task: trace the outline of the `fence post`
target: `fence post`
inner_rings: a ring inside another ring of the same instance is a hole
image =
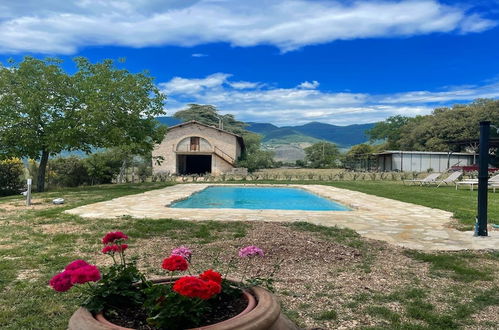
[[[27,180],[27,184],[26,201],[26,206],[30,206],[31,204],[31,197],[32,183],[32,179],[30,178],[28,179]]]

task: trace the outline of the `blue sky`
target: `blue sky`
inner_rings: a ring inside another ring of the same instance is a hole
[[[240,120],[289,125],[318,121],[341,125],[375,122],[397,114],[412,116],[429,113],[436,107],[469,102],[478,97],[499,98],[499,1],[438,1],[434,0],[396,1],[255,0],[251,1],[219,0],[87,0],[71,1],[49,0],[1,0],[0,5],[0,61],[4,62],[9,58],[20,59],[28,54],[37,57],[56,56],[63,58],[68,71],[72,71],[71,57],[84,55],[94,61],[110,58],[127,58],[123,66],[134,72],[148,70],[168,97],[165,110],[169,116],[189,103],[214,104],[224,113],[233,113]]]

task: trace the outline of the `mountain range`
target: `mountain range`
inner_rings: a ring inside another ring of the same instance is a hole
[[[289,126],[279,127],[270,123],[263,123],[249,122],[246,130],[263,135],[263,144],[270,145],[307,144],[312,144],[321,141],[328,141],[336,144],[341,148],[348,148],[354,145],[365,142],[369,139],[366,134],[366,130],[371,129],[375,123],[365,124],[357,124],[345,126],[340,126],[317,122],[311,122],[303,125],[295,126]],[[158,121],[168,126],[173,126],[182,122],[174,117],[157,117]]]
[[[279,127],[270,123],[261,123],[249,122],[246,130],[262,135],[262,144],[264,149],[273,151],[275,161],[282,161],[288,163],[292,163],[297,160],[305,158],[304,148],[321,141],[327,141],[337,144],[341,151],[345,151],[354,145],[368,141],[365,131],[373,127],[375,123],[357,125],[339,126],[317,122],[311,122],[304,125]],[[166,116],[156,117],[159,122],[170,127],[181,123],[182,121],[173,117]],[[73,155],[81,157],[86,157],[85,153],[81,151],[64,151],[59,155],[65,157]]]
[[[314,143],[320,141],[328,141],[334,143],[343,148],[348,148],[354,145],[366,142],[368,138],[365,131],[374,127],[374,123],[366,124],[357,124],[345,126],[340,126],[317,122],[311,122],[303,125],[293,126],[278,127],[272,124],[266,123],[256,123],[250,122],[247,128],[250,131],[260,134],[264,136],[263,143],[275,144],[298,143],[305,142]]]

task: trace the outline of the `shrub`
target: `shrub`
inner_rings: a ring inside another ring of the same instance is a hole
[[[16,158],[17,159],[13,159],[0,161],[0,196],[10,195],[19,193],[23,186],[22,178],[24,174],[24,168],[23,164],[21,160]]]
[[[90,184],[104,184],[111,183],[118,175],[122,166],[125,156],[121,153],[114,150],[109,150],[102,152],[93,154],[86,159],[85,160],[85,166],[87,170],[90,177]]]
[[[89,183],[90,180],[87,168],[84,160],[78,157],[74,156],[63,158],[57,158],[50,161],[49,166],[51,172],[50,183],[54,184],[58,186],[69,187],[74,187]]]
[[[242,159],[237,162],[237,167],[243,167],[247,168],[249,172],[253,172],[259,169],[270,168],[274,167],[273,153],[269,151],[257,150],[253,152],[246,154]]]

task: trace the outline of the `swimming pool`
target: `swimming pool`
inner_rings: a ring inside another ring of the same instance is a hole
[[[301,210],[328,211],[349,211],[350,209],[345,206],[314,194],[303,189],[280,187],[262,187],[218,186],[220,187],[211,186],[201,191],[194,193],[186,199],[175,202],[169,207],[176,208],[224,208],[247,209]]]

